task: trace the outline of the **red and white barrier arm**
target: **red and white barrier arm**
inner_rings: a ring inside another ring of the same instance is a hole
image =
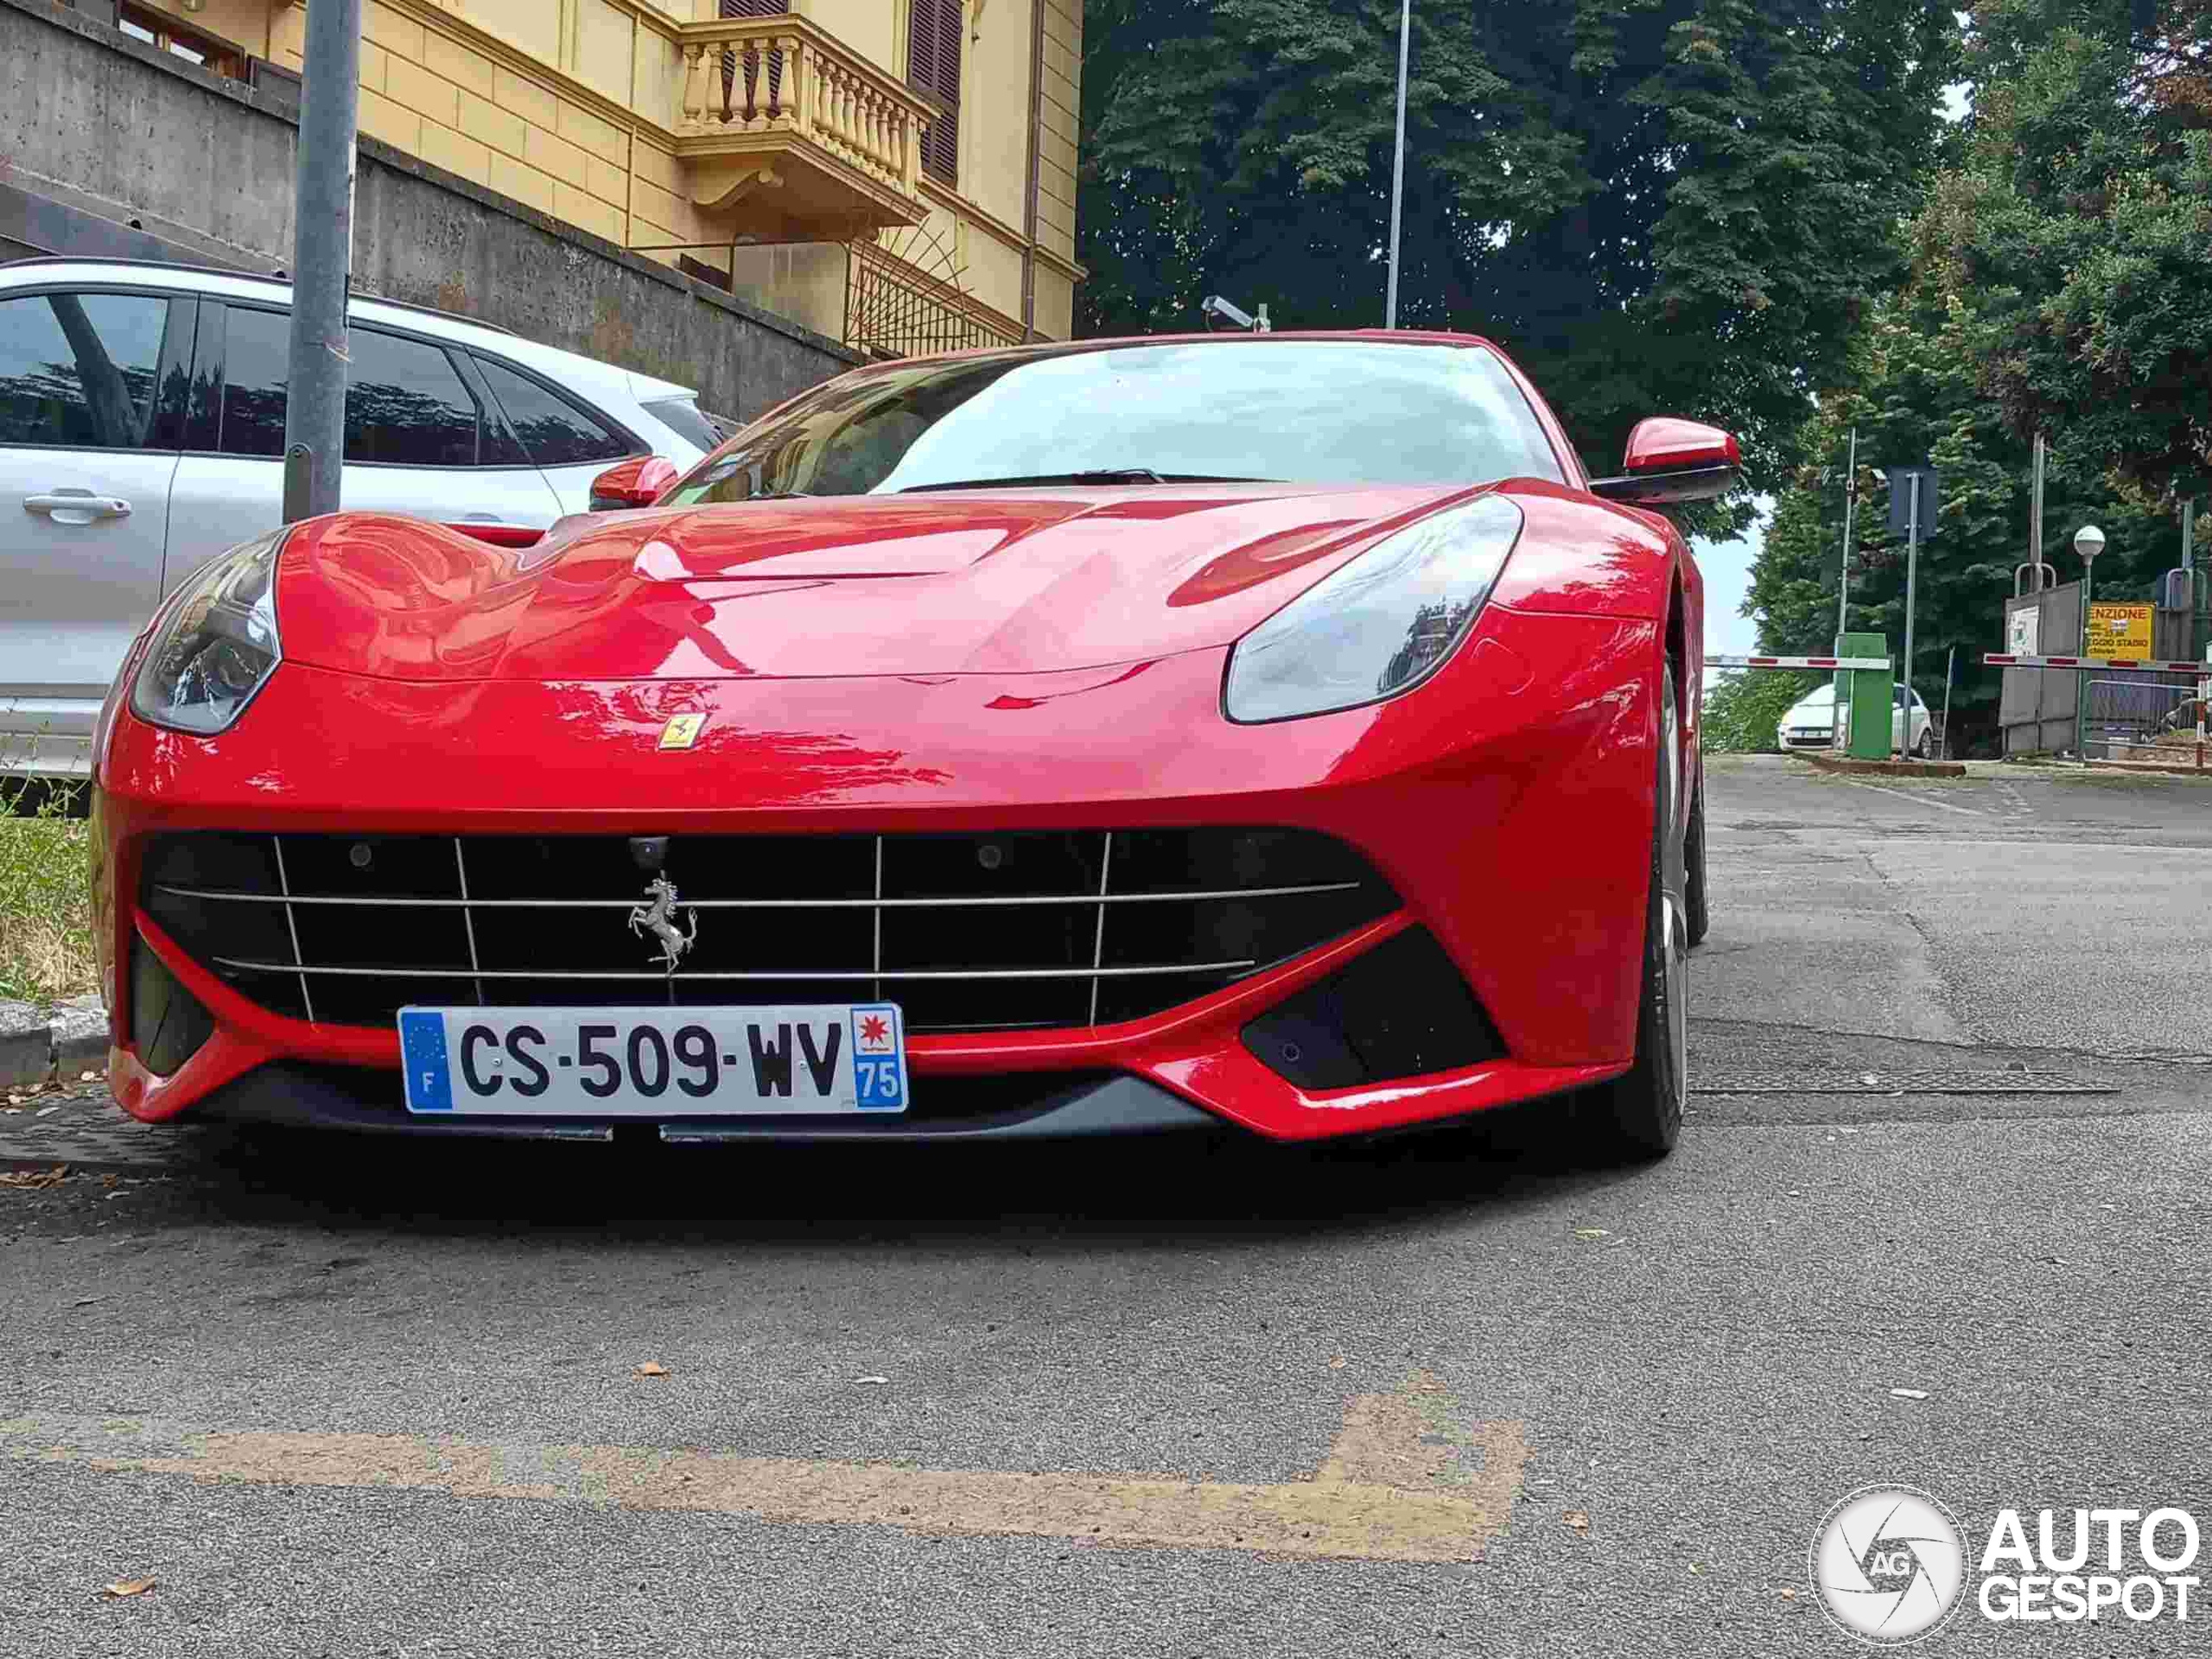
[[[2192,660],[2161,660],[2050,656],[2033,656],[1999,653],[1985,654],[1984,664],[2008,667],[2168,673],[2203,675],[2208,664]]]
[[[1855,658],[1825,656],[1708,656],[1703,660],[1706,667],[1802,670],[1887,670],[1892,665],[1887,658]]]

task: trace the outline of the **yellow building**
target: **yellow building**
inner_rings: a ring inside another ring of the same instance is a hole
[[[365,0],[359,124],[363,133],[627,249],[664,261],[873,355],[1070,335],[1075,283],[1074,201],[1082,0]],[[122,0],[123,28],[219,73],[245,76],[255,59],[297,71],[306,18],[301,0]]]

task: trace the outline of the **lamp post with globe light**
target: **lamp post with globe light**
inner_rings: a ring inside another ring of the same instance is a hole
[[[2081,642],[2078,653],[2086,658],[2090,652],[2090,610],[2092,589],[2092,571],[2094,559],[2104,549],[2107,540],[2102,530],[2093,524],[2082,527],[2074,537],[2074,548],[2083,562],[2080,611],[2081,621]],[[2077,673],[2076,752],[2087,759],[2088,688]]]

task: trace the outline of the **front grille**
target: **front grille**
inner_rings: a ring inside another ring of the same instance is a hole
[[[1385,881],[1344,843],[1307,830],[1206,829],[937,836],[679,836],[668,840],[662,872],[677,890],[675,925],[693,938],[672,976],[654,961],[660,944],[631,914],[645,905],[647,878],[627,837],[173,834],[154,840],[143,867],[140,905],[195,960],[259,1005],[294,1017],[359,1027],[391,1024],[401,1006],[714,1005],[897,1001],[912,1032],[1080,1027],[1139,1018],[1216,990],[1389,912],[1399,902]]]

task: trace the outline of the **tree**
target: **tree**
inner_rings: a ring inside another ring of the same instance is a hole
[[[1942,0],[1650,0],[1630,9],[1588,0],[1518,0],[1510,6],[1424,3],[1414,8],[1400,321],[1487,334],[1510,346],[1548,391],[1590,462],[1608,471],[1635,419],[1665,411],[1716,419],[1745,438],[1751,485],[1766,488],[1788,473],[1808,397],[1837,379],[1854,318],[1904,270],[1896,229],[1934,152],[1939,94],[1958,63],[1957,23]],[[1281,326],[1372,326],[1381,321],[1395,95],[1397,0],[1092,0],[1086,15],[1081,256],[1090,269],[1078,322],[1087,334],[1189,328],[1205,291],[1268,305]]]
[[[1969,315],[1980,381],[2016,436],[2044,430],[2086,467],[2113,474],[2145,497],[2197,495],[2212,480],[2212,6],[2204,0],[1986,0],[1974,12],[1974,110],[1955,162],[1936,180],[1916,238],[1929,276]]]
[[[1904,539],[1887,531],[1887,493],[1872,474],[1882,464],[1931,458],[1940,475],[1940,507],[1921,547],[1915,608],[1916,684],[1932,708],[1942,706],[1942,664],[1954,645],[1961,661],[1953,703],[1953,729],[1968,741],[1993,725],[2002,671],[1980,666],[1983,652],[2004,650],[2002,614],[2018,564],[2025,560],[2031,499],[2031,454],[1980,390],[1974,345],[1978,324],[1962,301],[1925,284],[1878,307],[1851,353],[1848,388],[1826,396],[1802,439],[1808,460],[1781,493],[1753,573],[1746,605],[1760,620],[1760,650],[1782,654],[1827,651],[1834,640],[1848,433],[1858,428],[1861,465],[1850,618],[1853,628],[1885,633],[1893,654],[1903,647],[1905,575]],[[2045,494],[2046,558],[2069,581],[2080,572],[2068,545],[2073,529],[2096,521],[2110,538],[2097,567],[2095,594],[2105,600],[2150,600],[2158,574],[2177,563],[2178,534],[2171,514],[2113,487],[2095,458],[2058,446],[2049,459]]]

